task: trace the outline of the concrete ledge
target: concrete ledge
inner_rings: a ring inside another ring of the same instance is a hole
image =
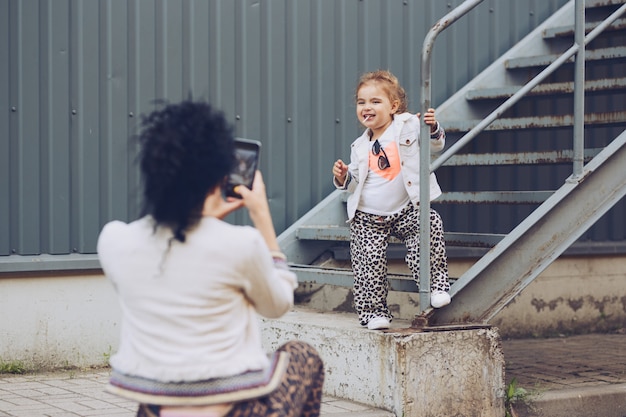
[[[298,339],[311,343],[319,352],[325,362],[326,378],[324,390],[326,394],[362,403],[393,412],[397,416],[431,416],[502,417],[504,413],[504,359],[497,328],[427,332],[417,332],[408,329],[409,321],[395,320],[390,331],[371,331],[360,326],[354,314],[321,312],[297,308],[280,319],[262,321],[265,349],[274,349],[289,340]]]

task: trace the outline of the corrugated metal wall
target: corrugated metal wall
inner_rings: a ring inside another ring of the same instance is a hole
[[[463,1],[421,0],[53,0],[0,0],[0,255],[93,253],[100,226],[111,219],[133,220],[137,214],[138,180],[134,162],[134,145],[127,138],[136,132],[140,114],[153,110],[155,99],[177,101],[190,95],[206,98],[224,110],[239,135],[263,141],[262,164],[277,228],[279,233],[332,191],[330,168],[336,157],[349,158],[349,144],[360,131],[354,112],[353,97],[356,78],[364,71],[389,67],[407,88],[413,112],[419,110],[420,53],[424,35],[436,20]],[[487,0],[439,37],[434,52],[433,104],[438,105],[567,0]],[[232,221],[244,222],[239,214]]]

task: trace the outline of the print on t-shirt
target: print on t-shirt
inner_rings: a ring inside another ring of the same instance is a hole
[[[398,155],[398,151],[396,143],[392,141],[392,142],[385,144],[383,147],[389,161],[390,167],[383,170],[379,169],[378,162],[379,157],[383,155],[382,150],[378,155],[374,155],[373,152],[370,152],[369,161],[369,167],[371,171],[384,178],[390,181],[397,177],[400,172],[400,161]]]

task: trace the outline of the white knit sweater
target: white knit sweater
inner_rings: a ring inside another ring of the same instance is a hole
[[[248,226],[235,226],[211,217],[203,218],[198,226],[188,234],[185,244],[171,239],[171,232],[164,229],[154,231],[152,218],[147,217],[128,224],[117,221],[110,222],[103,228],[98,241],[98,252],[102,268],[118,293],[122,312],[121,333],[119,349],[111,359],[111,366],[120,372],[161,381],[191,381],[237,374],[253,369],[261,369],[269,364],[262,347],[257,313],[269,318],[281,317],[293,306],[293,292],[297,285],[296,276],[283,264],[274,262],[262,237],[256,229]]]

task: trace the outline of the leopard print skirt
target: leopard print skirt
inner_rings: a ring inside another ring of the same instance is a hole
[[[266,396],[235,403],[233,407],[224,417],[256,417],[260,416],[277,417],[318,417],[320,413],[324,375],[324,369],[322,361],[316,350],[309,344],[299,341],[291,341],[280,347],[277,351],[284,351],[289,353],[289,364],[279,387],[270,394]],[[137,413],[137,417],[159,417],[159,406],[141,404]]]

